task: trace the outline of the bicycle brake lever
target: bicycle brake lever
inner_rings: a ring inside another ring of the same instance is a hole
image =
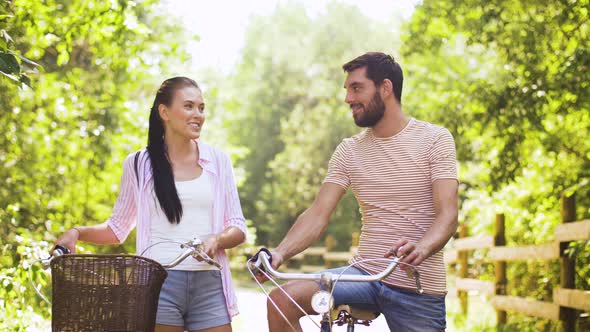
[[[406,276],[411,279],[415,279],[416,287],[417,287],[417,291],[419,294],[423,294],[424,292],[421,286],[421,284],[419,278],[419,273],[417,268],[413,266],[409,266],[411,267],[405,269]],[[406,256],[404,255],[399,258],[400,261],[402,259]]]
[[[410,278],[415,278],[415,271],[413,267],[407,265],[409,265],[410,264],[405,264],[400,262],[402,259],[406,257],[406,255],[403,255],[399,257],[394,258],[398,260],[398,264],[401,263],[401,264],[406,267],[403,269],[405,272],[407,277]]]
[[[216,261],[209,256],[204,252],[197,252],[198,255],[206,262],[220,269],[220,270],[222,269],[221,264]]]
[[[423,294],[424,292],[423,288],[421,287],[421,283],[419,278],[420,276],[420,275],[417,269],[412,269],[412,275],[414,278],[416,283],[417,289],[417,291],[419,294]]]
[[[221,270],[222,268],[221,264],[214,260],[210,258],[206,260],[208,263],[216,267]]]

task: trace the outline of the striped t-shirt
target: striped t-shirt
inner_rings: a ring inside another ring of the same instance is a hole
[[[453,137],[447,129],[422,121],[411,118],[405,128],[394,136],[387,138],[376,138],[370,128],[355,136],[343,140],[336,149],[330,161],[327,175],[324,182],[335,183],[347,189],[351,187],[360,207],[362,218],[362,228],[359,242],[358,255],[353,258],[352,263],[362,259],[381,258],[399,238],[404,237],[416,242],[420,240],[435,220],[435,213],[432,184],[436,179],[457,179],[457,165],[455,147]],[[418,266],[422,286],[427,293],[446,293],[446,276],[442,250],[427,259]],[[390,285],[415,289],[415,281],[407,276],[405,272],[397,269],[383,282]],[[387,266],[388,262],[367,262],[356,266],[370,273],[379,273]]]

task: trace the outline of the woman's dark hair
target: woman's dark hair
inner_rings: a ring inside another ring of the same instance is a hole
[[[164,136],[165,128],[158,109],[160,104],[171,106],[174,95],[177,90],[187,87],[194,87],[200,90],[199,86],[194,80],[184,77],[175,77],[166,80],[162,83],[156,94],[155,99],[150,111],[148,137],[147,149],[151,163],[154,185],[154,191],[161,207],[170,223],[179,223],[183,212],[181,203],[175,186],[174,177],[166,146],[164,142]]]

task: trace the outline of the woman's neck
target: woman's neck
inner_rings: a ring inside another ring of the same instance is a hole
[[[166,145],[168,156],[171,161],[176,160],[184,160],[188,157],[195,160],[191,157],[199,155],[198,154],[197,144],[195,144],[194,140],[183,137],[173,136],[165,136],[164,141]]]

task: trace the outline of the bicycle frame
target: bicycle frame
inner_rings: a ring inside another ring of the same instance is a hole
[[[123,326],[133,329],[137,327],[151,329],[155,323],[157,301],[161,287],[167,275],[166,270],[175,267],[190,256],[197,258],[221,269],[221,265],[206,254],[203,242],[196,238],[185,243],[178,242],[183,251],[169,263],[163,264],[142,256],[147,250],[161,242],[151,245],[138,256],[132,255],[70,255],[65,247],[57,246],[50,257],[39,260],[44,269],[51,268],[56,273],[52,273],[53,298],[51,302],[33,285],[36,293],[52,307],[52,330],[65,331],[72,327],[76,330],[118,330]],[[79,314],[69,315],[71,309]],[[109,317],[119,317],[120,313],[120,319],[114,319]],[[79,297],[78,294],[87,294]],[[74,302],[74,307],[69,306]]]
[[[355,282],[377,282],[382,280],[391,274],[397,266],[401,264],[410,267],[415,279],[418,293],[422,294],[423,292],[419,279],[419,275],[418,271],[414,266],[400,262],[400,258],[363,260],[362,261],[386,260],[392,262],[381,273],[373,275],[350,275],[344,274],[346,269],[339,274],[335,274],[328,272],[307,274],[309,273],[284,273],[273,269],[271,262],[272,258],[269,251],[263,248],[254,256],[248,262],[248,268],[253,277],[257,274],[263,274],[279,288],[305,316],[310,317],[289,295],[271,277],[283,280],[297,280],[320,281],[320,290],[314,294],[311,300],[312,308],[322,316],[320,324],[314,323],[323,332],[330,332],[333,323],[331,319],[331,312],[333,305],[333,291],[336,283],[340,281]],[[258,283],[260,287],[273,305],[293,330],[296,330],[281,311],[277,304],[271,299],[260,283]],[[348,325],[348,331],[353,331],[354,327],[354,321]],[[354,265],[349,265],[348,268]]]

